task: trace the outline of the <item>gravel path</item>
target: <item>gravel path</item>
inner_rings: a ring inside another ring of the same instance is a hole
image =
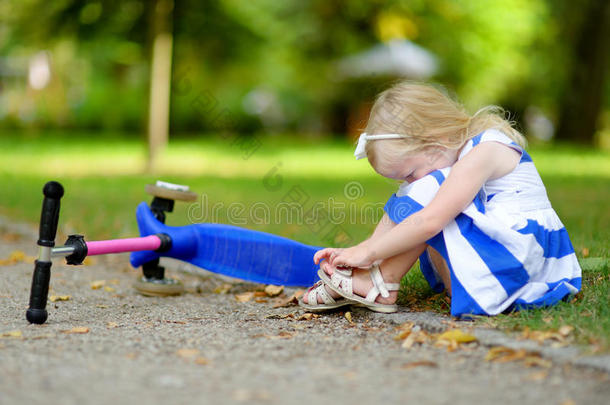
[[[49,319],[45,325],[28,325],[25,318],[33,265],[25,261],[0,267],[0,404],[37,403],[77,404],[118,403],[250,403],[273,404],[298,403],[347,403],[354,404],[403,403],[590,404],[605,404],[610,396],[610,379],[606,373],[592,369],[554,362],[551,367],[527,367],[519,361],[500,363],[484,360],[489,348],[475,343],[450,352],[445,348],[427,344],[407,350],[395,339],[397,323],[412,320],[419,325],[444,325],[451,319],[432,314],[403,312],[398,316],[384,316],[361,310],[352,311],[352,324],[339,312],[306,320],[295,320],[305,312],[295,307],[273,308],[272,299],[260,298],[261,302],[237,302],[235,294],[256,289],[255,284],[233,284],[227,294],[213,292],[225,282],[214,277],[204,278],[179,272],[170,273],[184,280],[188,293],[178,297],[148,298],[136,294],[131,286],[137,273],[129,267],[126,254],[96,258],[91,265],[76,267],[66,266],[57,259],[53,264],[50,295],[70,295],[69,301],[48,302]],[[17,249],[33,257],[37,251],[31,231],[8,231],[0,225],[0,259],[5,259]],[[91,289],[91,282],[105,279],[105,285],[98,289]],[[77,327],[88,328],[86,333],[63,333]]]

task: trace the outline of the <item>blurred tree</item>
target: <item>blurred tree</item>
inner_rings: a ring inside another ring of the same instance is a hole
[[[592,145],[593,143],[603,105],[604,97],[605,81],[608,74],[608,58],[610,54],[610,0],[587,0],[576,3],[568,2],[567,8],[564,12],[565,24],[569,31],[576,14],[577,18],[574,31],[568,41],[569,50],[571,54],[569,70],[570,74],[566,84],[560,107],[560,118],[556,139],[580,142]]]
[[[147,171],[154,171],[159,154],[166,146],[168,141],[169,133],[170,92],[171,80],[172,50],[173,41],[171,20],[172,18],[173,0],[152,0],[151,5],[151,22],[152,34],[151,38],[152,46],[148,129],[148,150]]]
[[[498,103],[519,114],[532,105],[558,123],[560,116],[581,119],[593,111],[594,94],[604,94],[598,76],[603,46],[607,47],[607,20],[596,20],[602,13],[587,11],[592,20],[586,24],[584,10],[605,2],[598,0],[586,0],[587,8],[566,0],[498,0],[490,3],[477,0],[309,0],[258,0],[252,3],[236,0],[173,0],[173,79],[170,108],[171,133],[234,130],[243,132],[266,131],[331,132],[343,135],[346,127],[357,128],[366,114],[365,103],[397,77],[370,77],[354,81],[341,78],[336,61],[390,39],[408,39],[434,52],[442,64],[436,79],[461,98],[471,112],[486,104]],[[0,92],[0,116],[15,117],[15,125],[112,129],[145,132],[149,91],[150,61],[154,59],[152,52],[153,3],[167,0],[63,0],[49,3],[42,0],[11,0],[0,2],[0,54],[27,58],[47,48],[58,84],[37,92],[7,85]],[[559,100],[567,100],[579,84],[575,80],[579,71],[583,72],[581,79],[586,108],[560,106]],[[21,112],[5,107],[22,104],[39,108],[26,121]],[[591,51],[576,58],[581,67],[569,69],[576,49],[585,52],[587,38]],[[163,124],[153,124],[150,120],[164,116],[148,110],[149,128],[164,128]],[[563,40],[565,36],[583,38],[580,43]],[[580,35],[572,34],[586,27],[590,30]],[[560,92],[572,82],[563,99]]]

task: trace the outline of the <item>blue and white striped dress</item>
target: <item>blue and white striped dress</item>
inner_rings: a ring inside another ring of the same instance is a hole
[[[577,293],[581,286],[581,270],[567,232],[550,203],[541,179],[529,155],[518,145],[499,130],[489,129],[469,140],[458,157],[459,160],[481,142],[495,141],[505,144],[521,153],[521,161],[512,172],[500,178],[486,182],[473,202],[438,234],[426,242],[443,256],[450,270],[452,292],[451,314],[455,316],[470,314],[493,315],[509,310],[553,305],[568,295]],[[384,209],[392,220],[398,223],[430,203],[452,168],[448,167],[434,172],[412,183],[404,183],[385,205]],[[420,266],[425,277],[433,290],[440,292],[444,290],[444,284],[433,266],[427,250],[420,257]]]

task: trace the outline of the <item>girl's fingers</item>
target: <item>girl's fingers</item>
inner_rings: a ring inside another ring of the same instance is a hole
[[[317,266],[322,259],[327,259],[329,258],[331,253],[332,253],[332,249],[330,248],[326,248],[316,252],[314,255],[314,262]]]

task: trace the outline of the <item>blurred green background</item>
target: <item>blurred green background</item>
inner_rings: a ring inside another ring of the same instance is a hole
[[[503,0],[491,1],[469,0],[353,0],[349,1],[327,0],[242,1],[234,0],[113,0],[95,1],[73,0],[7,0],[0,2],[0,128],[31,131],[89,129],[103,135],[104,131],[123,132],[126,137],[144,139],[149,125],[149,104],[155,39],[168,33],[172,48],[158,49],[161,58],[171,57],[170,134],[197,136],[222,130],[246,133],[290,132],[310,136],[353,136],[361,129],[373,96],[396,80],[404,78],[440,81],[473,112],[485,104],[504,105],[531,139],[575,141],[594,146],[608,147],[610,91],[607,79],[609,46],[608,2],[601,0]]]

